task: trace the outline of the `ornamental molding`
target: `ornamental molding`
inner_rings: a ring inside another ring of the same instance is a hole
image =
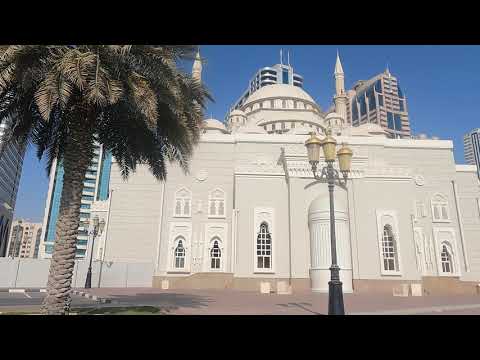
[[[355,179],[361,178],[378,179],[386,181],[409,181],[414,177],[410,168],[382,166],[379,162],[374,166],[369,167],[369,157],[365,155],[360,155],[352,157],[352,169],[348,178]],[[241,161],[235,168],[235,175],[242,175],[275,176],[285,176],[285,171],[280,158],[273,159],[272,157],[268,158],[267,155],[260,155],[254,159]],[[292,178],[313,178],[313,173],[309,164],[305,148],[303,144],[292,144],[285,147],[285,158],[288,176]],[[318,170],[327,165],[322,156],[318,165]],[[334,163],[334,168],[339,171],[338,163]]]

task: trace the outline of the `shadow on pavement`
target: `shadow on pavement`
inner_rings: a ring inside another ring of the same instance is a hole
[[[157,308],[160,313],[168,313],[183,308],[192,308],[196,309],[201,308],[205,308],[214,301],[210,298],[202,296],[189,294],[167,293],[156,294],[148,293],[141,294],[127,295],[113,295],[109,297],[113,302],[109,304],[104,304],[99,308],[110,309],[116,308],[119,309],[130,307],[130,308],[135,307],[139,308],[144,307],[145,312],[149,311],[153,307]],[[121,312],[126,310],[119,310],[116,312]]]
[[[297,308],[305,311],[312,314],[317,315],[326,315],[321,313],[316,312],[311,309],[307,308],[312,306],[312,304],[310,303],[303,303],[305,302],[300,303],[290,302],[286,304],[276,304],[277,306],[281,306],[287,308]]]

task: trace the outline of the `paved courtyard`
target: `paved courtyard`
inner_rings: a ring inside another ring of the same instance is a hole
[[[199,315],[203,314],[214,315],[303,315],[326,314],[328,306],[328,294],[317,294],[309,292],[297,293],[290,295],[264,294],[253,292],[230,290],[166,290],[147,288],[127,288],[115,289],[111,288],[97,289],[89,289],[90,294],[112,299],[113,304],[105,304],[104,306],[126,305],[137,306],[160,306],[165,313],[183,315]],[[456,314],[461,315],[480,314],[480,296],[438,296],[416,297],[396,297],[388,295],[375,295],[345,294],[344,298],[346,313],[351,315],[376,314],[380,315],[407,314]]]
[[[103,304],[81,296],[73,295],[72,308],[87,307],[101,307],[152,306],[159,307],[164,314],[185,315],[326,315],[328,306],[328,294],[317,294],[309,292],[295,293],[291,295],[263,294],[256,292],[229,290],[166,290],[147,288],[96,288],[87,290],[89,294],[111,299],[113,303]],[[345,294],[344,298],[346,313],[350,315],[411,315],[415,314],[428,315],[480,315],[480,296],[439,296],[417,297],[397,297],[386,295]],[[13,311],[38,311],[46,293],[28,292],[22,293],[0,292],[0,313],[7,313]],[[77,289],[82,291],[86,289]]]

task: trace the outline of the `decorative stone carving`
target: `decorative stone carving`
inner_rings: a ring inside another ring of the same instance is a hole
[[[416,175],[414,178],[416,185],[421,186],[425,185],[425,178],[421,175]]]
[[[198,171],[196,175],[196,178],[199,182],[203,182],[204,181],[208,178],[208,174],[207,170],[203,169],[199,171]]]

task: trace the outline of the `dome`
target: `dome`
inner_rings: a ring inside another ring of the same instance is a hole
[[[239,109],[236,109],[232,111],[229,115],[230,116],[246,116],[244,112],[243,111]]]
[[[264,130],[264,128],[254,124],[255,123],[251,122],[245,126],[239,127],[237,131],[238,133],[253,134],[264,134],[268,133]]]
[[[316,103],[315,102],[312,97],[305,92],[302,88],[296,86],[284,84],[273,84],[262,87],[249,96],[243,106],[256,101],[267,98],[278,98],[285,97],[299,99],[307,101],[312,103]]]
[[[325,118],[325,120],[327,120],[335,118],[342,118],[338,113],[334,112],[330,112]]]
[[[318,133],[314,130],[315,129],[306,126],[298,126],[293,129],[292,129],[294,134],[297,135],[308,135],[312,132]]]
[[[227,133],[227,130],[224,124],[218,120],[211,118],[204,120],[203,125],[203,129],[208,130],[218,130],[222,132],[223,133]]]
[[[317,212],[330,212],[330,204],[329,195],[326,191],[324,194],[320,195],[314,199],[311,203],[309,207],[309,215]],[[338,192],[334,198],[335,213],[345,211],[347,208],[346,197],[344,192]]]

